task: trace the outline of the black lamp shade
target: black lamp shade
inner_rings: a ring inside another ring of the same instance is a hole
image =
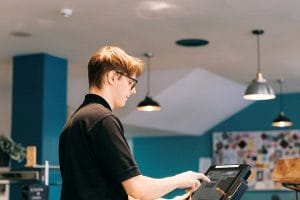
[[[285,127],[292,126],[293,124],[292,122],[289,118],[285,116],[283,112],[282,112],[278,115],[279,116],[275,118],[272,123],[272,126],[277,127]]]
[[[144,100],[140,102],[137,106],[137,110],[142,111],[156,111],[160,110],[160,105],[150,97],[148,96],[146,96]]]

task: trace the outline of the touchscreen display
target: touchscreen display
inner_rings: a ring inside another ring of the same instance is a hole
[[[206,173],[206,175],[210,178],[211,182],[207,183],[203,181],[201,186],[192,196],[192,200],[222,200],[231,189],[231,187],[235,182],[238,178],[242,169],[239,167],[232,167],[228,168],[210,168]]]

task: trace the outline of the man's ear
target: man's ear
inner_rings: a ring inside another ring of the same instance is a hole
[[[108,84],[111,85],[113,84],[116,79],[116,75],[115,71],[112,70],[108,72],[106,77],[107,81]]]

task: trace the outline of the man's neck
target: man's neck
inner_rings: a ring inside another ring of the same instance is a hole
[[[114,105],[113,107],[112,102],[110,98],[110,94],[108,90],[101,89],[94,86],[91,86],[89,89],[89,93],[92,94],[94,94],[100,96],[105,99],[113,111],[114,107]]]

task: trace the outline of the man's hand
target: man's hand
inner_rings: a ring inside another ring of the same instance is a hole
[[[188,192],[182,195],[178,196],[177,196],[172,199],[168,199],[160,198],[154,200],[190,200],[191,196],[192,193],[190,192]],[[135,199],[129,196],[128,195],[128,200],[137,200],[139,199]]]
[[[197,190],[201,185],[200,181],[199,181],[200,179],[206,181],[206,182],[210,182],[210,179],[206,176],[204,174],[190,171],[189,171],[176,175],[173,177],[175,182],[178,183],[178,188],[184,189],[188,189],[189,192],[193,192]]]
[[[188,192],[184,194],[179,196],[174,197],[173,200],[190,200],[191,198],[192,192]]]
[[[151,199],[155,199],[159,200],[158,197],[161,197],[175,189],[184,189],[188,192],[192,193],[199,188],[201,184],[199,180],[203,180],[210,183],[210,179],[202,173],[187,171],[188,172],[181,173],[174,176],[157,179],[148,177],[141,175],[139,175],[122,182],[122,184],[127,194],[134,198],[129,200],[139,199],[143,199],[141,200],[147,199],[147,200]],[[175,200],[183,200],[185,196],[184,195],[181,197],[176,197]]]

